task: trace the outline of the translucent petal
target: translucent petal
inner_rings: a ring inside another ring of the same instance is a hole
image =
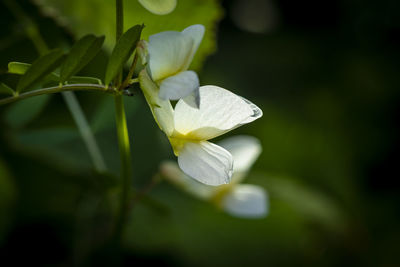
[[[178,157],[178,162],[179,166],[186,174],[202,183],[215,186],[229,183],[233,172],[233,159],[230,153],[221,147],[206,141],[200,142],[187,142],[183,147]]]
[[[267,216],[269,209],[269,205],[267,192],[263,188],[259,186],[247,184],[242,184],[233,186],[231,190],[226,194],[222,200],[221,204],[223,209],[227,212],[233,216],[237,217],[248,218],[261,218]]]
[[[189,35],[185,35],[180,32],[172,31],[166,31],[150,36],[148,46],[148,70],[151,77],[155,82],[161,80],[185,70],[186,63],[190,57],[194,42],[193,38]]]
[[[194,92],[194,91],[199,89],[199,80],[197,74],[193,71],[185,71],[169,77],[163,80],[160,84],[160,89],[159,94],[160,98],[164,99],[177,100],[187,96]]]
[[[138,0],[142,5],[145,8],[152,13],[159,15],[164,15],[170,13],[175,9],[177,2],[177,0]]]
[[[216,86],[203,86],[199,88],[200,100],[200,106],[196,109],[196,100],[194,96],[189,96],[183,99],[179,100],[175,108],[174,119],[176,132],[186,138],[194,140],[207,140],[213,138],[262,116],[262,113],[258,112],[259,108],[255,109],[255,105],[239,96],[234,94],[227,90]]]
[[[203,38],[205,32],[205,28],[204,26],[200,24],[196,24],[188,27],[182,31],[182,34],[189,36],[193,39],[194,43],[193,44],[192,49],[187,62],[184,69],[188,69],[199,46]]]
[[[257,138],[250,136],[241,135],[243,136],[235,136],[227,138],[218,143],[218,145],[222,146],[232,154],[234,161],[234,173],[232,177],[232,182],[238,183],[244,178],[247,172],[258,158],[262,150],[261,144]]]
[[[242,97],[243,100],[250,106],[253,111],[254,114],[246,120],[244,120],[241,125],[249,123],[261,117],[262,117],[263,113],[261,109],[250,101]]]
[[[142,91],[155,119],[161,130],[165,132],[167,136],[170,136],[174,130],[173,109],[169,101],[160,99],[158,95],[159,90],[157,86],[150,78],[147,73],[146,68],[140,72],[139,76],[139,80]]]

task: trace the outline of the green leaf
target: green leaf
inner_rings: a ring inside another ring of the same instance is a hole
[[[56,68],[60,65],[63,59],[64,55],[63,51],[60,49],[56,49],[51,51],[37,59],[27,71],[23,75],[17,85],[17,92],[20,92],[24,90],[28,89],[38,83],[41,79],[45,77],[49,74]]]
[[[14,95],[15,94],[14,90],[10,88],[10,87],[3,83],[0,83],[0,94]]]
[[[105,78],[105,84],[107,85],[115,78],[117,74],[122,68],[124,64],[129,58],[135,49],[137,44],[140,39],[141,33],[144,26],[142,25],[135,25],[123,34],[118,41],[115,46],[113,50],[106,69]]]
[[[22,127],[31,121],[38,116],[50,99],[50,95],[42,95],[40,96],[32,97],[16,103],[11,106],[7,111],[5,115],[5,120],[10,126],[14,128],[18,128]]]
[[[8,65],[8,73],[22,75],[30,68],[31,64],[18,62],[10,62]],[[98,84],[102,84],[102,82],[100,79],[93,77],[77,76],[73,76],[69,78],[68,78],[67,82],[70,83],[79,83]],[[51,72],[46,78],[46,82],[50,81],[57,82],[60,80],[60,76],[56,73],[55,72]]]
[[[30,68],[31,64],[18,62],[9,62],[8,67],[8,73],[13,74],[17,74],[22,75]]]
[[[97,55],[101,48],[104,42],[105,36],[98,37],[91,35],[86,35],[75,43],[75,44],[71,49],[68,55],[61,68],[60,75],[60,82],[63,83],[69,79],[73,75],[77,73],[93,59]]]
[[[178,1],[175,10],[167,15],[160,16],[151,13],[147,10],[136,0],[124,1],[124,23],[127,28],[137,24],[145,23],[146,27],[142,35],[142,39],[146,39],[151,35],[163,31],[180,31],[189,26],[195,24],[201,24],[205,26],[206,30],[203,40],[195,56],[190,68],[195,70],[200,68],[206,56],[210,55],[216,48],[216,24],[223,15],[223,10],[220,4],[221,0],[190,0]],[[95,0],[42,0],[40,1],[33,1],[44,11],[52,8],[58,12],[52,12],[54,19],[61,21],[78,37],[90,33],[106,35],[105,48],[111,51],[114,44],[115,36],[115,5],[114,1]],[[93,13],[93,7],[97,9]]]
[[[19,62],[10,62],[8,65],[8,73],[12,74],[16,74],[21,75],[25,74],[27,70],[31,67],[32,64]],[[51,81],[55,81],[58,82],[59,80],[59,75],[56,73],[52,72],[45,78]]]

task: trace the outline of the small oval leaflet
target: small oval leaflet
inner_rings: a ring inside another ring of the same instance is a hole
[[[69,79],[72,76],[77,73],[93,59],[98,53],[100,51],[105,39],[105,36],[97,37],[91,34],[90,34],[83,37],[74,44],[69,53],[66,59],[62,65],[60,72],[60,82],[63,83]]]
[[[8,73],[13,74],[23,75],[32,65],[33,64],[18,62],[9,62],[8,67]],[[52,72],[46,77],[45,82],[50,81],[58,81],[59,79],[59,75],[54,72]]]
[[[22,75],[30,68],[31,64],[19,62],[10,62],[8,65],[8,73]],[[102,84],[102,81],[100,79],[93,77],[77,76],[73,76],[68,78],[65,82],[69,84],[74,83],[99,84]],[[54,72],[52,72],[42,80],[44,83],[49,82],[59,82],[60,78],[60,75]]]
[[[23,75],[26,71],[30,68],[31,64],[19,62],[9,62],[8,65],[8,73],[15,74]]]
[[[64,52],[60,49],[55,49],[40,57],[34,62],[31,66],[22,76],[19,81],[17,85],[17,92],[25,91],[29,89],[35,85],[43,78],[50,73],[59,66],[64,58]]]
[[[105,78],[105,84],[108,85],[115,78],[117,74],[124,64],[129,58],[134,51],[138,42],[140,38],[141,33],[144,26],[142,25],[135,25],[127,31],[121,36],[113,50],[111,55],[106,69]]]

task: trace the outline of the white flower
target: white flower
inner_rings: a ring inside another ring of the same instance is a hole
[[[199,87],[199,80],[197,74],[193,71],[188,70],[195,54],[202,40],[205,30],[204,25],[192,25],[181,32],[173,31],[169,31],[163,32],[150,36],[147,46],[147,66],[147,70],[151,78],[159,87],[159,97],[163,99],[177,100],[186,96],[192,93],[195,95]],[[143,51],[140,56],[143,58]],[[197,103],[198,106],[198,98]]]
[[[175,9],[177,2],[177,0],[138,0],[142,5],[145,8],[149,11],[155,14],[160,15],[165,15],[170,13]]]
[[[193,178],[203,183],[214,186],[229,183],[232,175],[233,167],[233,161],[231,153],[222,147],[207,141],[223,134],[242,125],[250,122],[262,116],[262,111],[255,105],[249,101],[222,88],[215,86],[203,86],[199,88],[200,106],[196,106],[195,96],[191,95],[179,100],[173,110],[169,101],[160,99],[157,95],[158,89],[156,85],[152,82],[145,69],[139,75],[139,80],[146,99],[160,128],[165,132],[169,139],[175,154],[178,158],[178,163],[181,169],[187,174]]]
[[[260,186],[248,184],[238,184],[243,180],[250,168],[258,157],[261,152],[261,146],[256,138],[248,136],[235,136],[224,140],[218,144],[230,152],[234,159],[234,174],[232,177],[232,182],[228,185],[223,185],[216,187],[208,186],[195,181],[180,171],[176,163],[170,161],[162,163],[161,168],[161,172],[164,177],[187,192],[203,200],[212,202],[228,213],[233,216],[245,218],[260,218],[265,217],[268,213],[269,205],[267,192]]]

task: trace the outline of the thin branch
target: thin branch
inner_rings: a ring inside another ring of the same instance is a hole
[[[122,95],[117,95],[115,98],[116,122],[119,148],[121,161],[121,191],[119,207],[115,228],[115,233],[114,237],[117,243],[121,242],[123,230],[127,219],[129,202],[129,195],[131,187],[132,176],[131,157],[130,143],[127,124],[125,109]],[[123,0],[116,0],[116,42],[120,38],[123,32],[124,25],[123,12]],[[122,68],[121,68],[115,80],[115,84],[116,88],[121,89],[122,77]],[[119,92],[123,92],[123,90],[118,90]]]
[[[67,85],[44,88],[19,94],[18,95],[6,98],[0,100],[0,105],[2,105],[10,103],[35,96],[47,94],[58,93],[68,91],[86,91],[101,92],[108,93],[116,95],[121,94],[113,88],[107,88],[103,85],[91,84],[69,84]]]
[[[136,65],[138,58],[138,56],[136,52],[132,63],[128,74],[119,89],[119,90],[123,90],[130,85],[131,80],[135,70]]]
[[[107,169],[105,162],[103,158],[99,147],[92,132],[85,115],[76,97],[72,92],[68,91],[69,92],[63,92],[63,96],[71,112],[74,117],[79,130],[93,162],[95,169],[100,172],[105,172]]]

